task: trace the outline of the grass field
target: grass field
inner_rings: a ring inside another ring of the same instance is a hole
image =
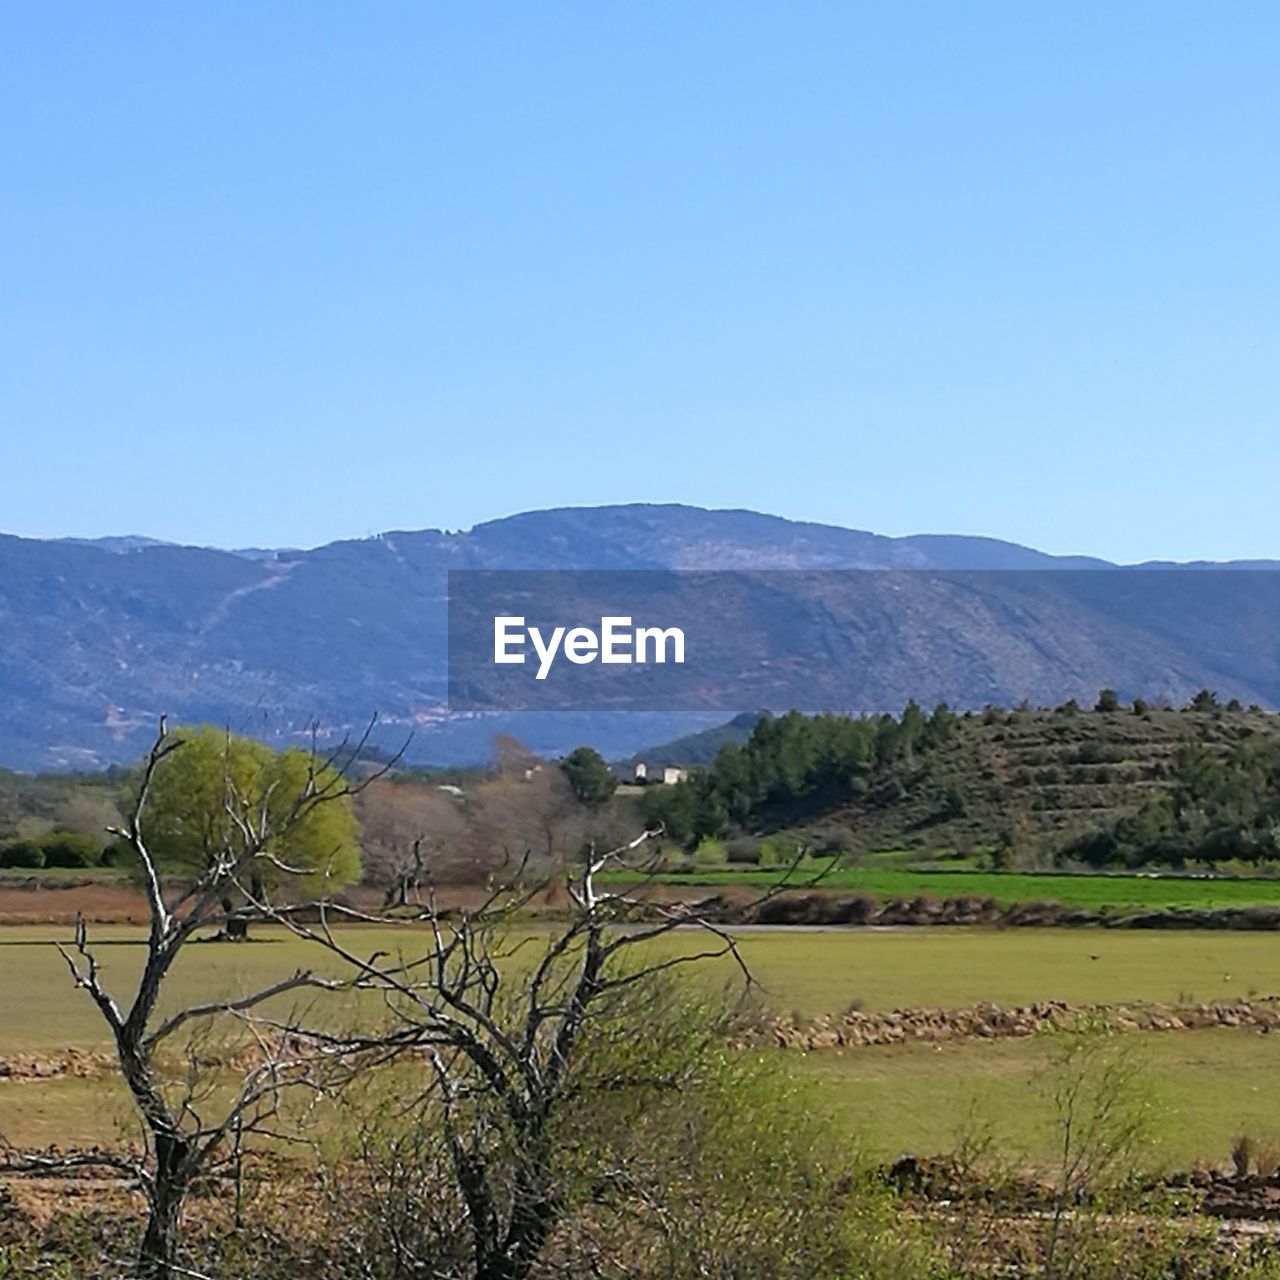
[[[1074,1003],[1209,1000],[1280,992],[1280,935],[1244,933],[946,929],[913,928],[899,931],[797,930],[744,933],[740,945],[771,1006],[781,1012],[838,1013],[857,1000],[867,1010],[906,1006],[959,1006],[989,1000],[1008,1005],[1058,997]],[[1048,1105],[1041,1090],[1047,1048],[1039,1039],[788,1053],[788,1069],[815,1081],[820,1099],[848,1126],[849,1140],[882,1155],[947,1150],[970,1113],[992,1121],[1009,1147],[1043,1159],[1050,1142]],[[1225,1030],[1134,1035],[1157,1113],[1158,1162],[1221,1161],[1237,1131],[1280,1141],[1280,1037]],[[102,1025],[84,993],[76,991],[50,939],[63,933],[45,926],[0,929],[0,1056],[49,1053],[69,1046],[106,1047]],[[0,1133],[19,1143],[111,1140],[129,1111],[115,1085],[64,1079],[21,1084],[0,1081]],[[196,946],[186,953],[172,977],[174,1001],[235,994],[316,960],[304,943],[265,930],[247,944]],[[98,928],[107,983],[127,986],[142,955],[136,928]],[[411,929],[354,930],[360,950],[413,948],[421,940]],[[733,969],[725,964],[704,972],[704,981],[730,983]],[[694,946],[696,937],[684,934],[669,945]]]
[[[1280,993],[1280,936],[1268,933],[946,929],[913,928],[894,931],[796,929],[743,933],[739,945],[769,1004],[780,1012],[839,1013],[856,1001],[868,1010],[910,1006],[951,1007],[989,1001],[1008,1005],[1055,998],[1075,1003],[1206,1000]],[[0,928],[0,1055],[106,1045],[101,1019],[84,993],[73,989],[66,966],[51,941],[71,933],[42,925]],[[260,929],[249,943],[197,945],[185,951],[168,984],[171,1000],[185,1002],[241,994],[300,967],[324,968],[324,956],[284,933]],[[94,928],[107,985],[126,988],[141,961],[140,930],[124,926]],[[410,928],[352,930],[358,949],[415,952],[427,939]],[[725,961],[703,971],[707,981],[731,983],[735,967]],[[700,935],[682,934],[668,945],[700,946]]]
[[[1007,1159],[1048,1167],[1059,1139],[1048,1093],[1050,1053],[1043,1037],[1026,1039],[892,1046],[797,1055],[793,1070],[816,1083],[817,1097],[834,1111],[837,1123],[878,1159],[892,1159],[905,1152],[928,1154],[954,1150],[964,1133],[988,1130]],[[1136,1089],[1149,1108],[1150,1137],[1141,1163],[1152,1169],[1188,1168],[1197,1162],[1225,1166],[1233,1138],[1244,1132],[1265,1144],[1280,1145],[1280,1097],[1274,1086],[1280,1066],[1280,1039],[1225,1029],[1125,1037],[1125,1047],[1137,1065]]]
[[[896,898],[910,900],[922,894],[938,899],[960,896],[992,898],[1004,905],[1029,902],[1056,902],[1065,907],[1100,910],[1151,909],[1179,907],[1204,908],[1280,905],[1280,879],[1255,878],[1217,879],[1172,876],[1086,875],[907,869],[876,866],[837,869],[821,876],[815,887],[852,893],[866,893],[884,902]],[[711,888],[736,887],[763,889],[779,884],[787,873],[779,869],[717,868],[682,872],[659,878],[661,883]],[[602,878],[613,884],[636,884],[646,878],[635,872],[616,872]],[[800,889],[818,873],[802,868],[787,878]]]

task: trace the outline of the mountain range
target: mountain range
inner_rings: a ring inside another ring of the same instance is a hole
[[[1280,562],[1124,566],[1086,557],[1058,557],[997,539],[936,535],[894,537],[740,511],[637,504],[535,511],[481,524],[467,531],[400,531],[303,550],[225,550],[160,543],[143,537],[47,540],[0,536],[0,764],[18,769],[93,768],[138,757],[162,712],[179,721],[210,721],[278,741],[296,741],[316,722],[327,740],[357,731],[377,712],[383,746],[410,741],[409,758],[440,763],[480,759],[495,731],[513,733],[538,750],[556,752],[589,740],[613,756],[759,708],[899,709],[909,697],[964,706],[1091,697],[1104,684],[1127,694],[1182,700],[1201,687],[1273,707],[1280,697]],[[449,712],[447,701],[447,574],[458,569],[732,570],[740,576],[714,668],[722,678],[702,681],[685,704],[658,712],[636,708]],[[735,641],[767,626],[779,644],[818,634],[793,624],[821,629],[822,654],[800,650],[792,661],[767,662]],[[825,570],[897,571],[831,578]]]

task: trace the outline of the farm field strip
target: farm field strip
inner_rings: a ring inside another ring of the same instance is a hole
[[[905,1152],[929,1154],[953,1150],[962,1137],[988,1133],[1002,1151],[1049,1167],[1055,1155],[1054,1109],[1048,1094],[1049,1045],[1040,1037],[997,1041],[889,1046],[796,1056],[795,1076],[810,1083],[822,1105],[832,1108],[834,1122],[862,1142],[870,1156],[890,1160]],[[1242,1132],[1264,1142],[1280,1142],[1280,1099],[1273,1086],[1280,1063],[1280,1039],[1226,1029],[1124,1038],[1137,1069],[1150,1135],[1142,1164],[1165,1170],[1189,1168],[1197,1162],[1224,1166],[1232,1141]]]
[[[1019,1039],[885,1046],[786,1056],[786,1070],[843,1139],[875,1160],[891,1160],[907,1152],[923,1155],[952,1151],[963,1138],[990,1134],[1005,1157],[1017,1163],[1050,1168],[1058,1140],[1048,1086],[1051,1044],[1046,1036]],[[1234,1137],[1245,1132],[1262,1143],[1280,1144],[1280,1097],[1273,1087],[1280,1061],[1280,1038],[1226,1029],[1124,1038],[1137,1066],[1151,1134],[1141,1159],[1147,1169],[1184,1169],[1198,1163],[1224,1166]],[[0,1134],[19,1147],[107,1145],[137,1139],[137,1125],[122,1083],[115,1076],[87,1079],[68,1077],[18,1084],[0,1082]]]
[[[802,892],[811,883],[813,889],[867,894],[880,900],[959,897],[992,898],[1003,906],[1029,902],[1055,902],[1063,906],[1101,910],[1280,906],[1280,879],[1047,873],[986,872],[971,870],[924,870],[877,866],[836,869],[817,878],[818,870],[803,868],[789,875],[784,869],[711,868],[659,875],[658,883],[674,886],[767,889],[785,882]],[[645,883],[649,878],[638,872],[617,871],[600,878],[617,886]]]
[[[1204,1002],[1280,994],[1280,935],[1268,933],[1027,929],[1014,930],[921,928],[898,931],[808,930],[749,931],[739,936],[739,945],[769,1008],[806,1017],[841,1013],[855,1002],[867,1010],[962,1007],[988,1001],[1007,1006],[1053,999],[1075,1004]],[[83,992],[74,990],[65,964],[52,942],[70,940],[70,929],[55,926],[0,927],[0,1056],[107,1044],[101,1019]],[[169,997],[174,1004],[242,994],[303,966],[323,971],[334,962],[287,933],[263,928],[246,944],[198,944],[184,953],[171,978]],[[126,925],[93,928],[107,984],[126,989],[140,962],[142,931]],[[429,945],[425,930],[371,927],[355,930],[358,948],[415,954]],[[736,967],[728,960],[700,967],[701,980],[735,990]],[[703,947],[701,935],[683,934],[666,938],[663,947]]]
[[[899,932],[798,930],[747,932],[738,939],[768,1009],[807,1018],[848,1009],[957,1008],[988,1001],[1007,1006],[1056,999],[1076,1005],[1236,1000],[1280,993],[1280,936],[1267,933],[948,929],[916,928]],[[787,1071],[813,1088],[813,1105],[829,1111],[850,1142],[886,1158],[908,1150],[924,1154],[951,1149],[965,1124],[991,1124],[1009,1150],[1034,1160],[1048,1157],[1052,1115],[1042,1087],[1049,1044],[1043,1035],[1017,1039],[863,1047],[786,1054]],[[1156,1124],[1152,1160],[1169,1166],[1224,1159],[1231,1141],[1240,1131],[1280,1143],[1280,1095],[1273,1087],[1280,1065],[1280,1037],[1242,1028],[1126,1036],[1141,1057]],[[0,927],[0,1058],[108,1047],[100,1021],[83,992],[76,991],[52,940],[69,938],[65,926]],[[129,1116],[128,1104],[114,1078],[0,1081],[0,1132],[16,1143],[117,1141]],[[172,977],[172,1002],[236,995],[295,968],[315,964],[314,951],[289,935],[263,928],[250,943],[197,945],[184,955]],[[94,930],[108,982],[126,988],[141,958],[139,928],[104,925]],[[401,949],[412,955],[428,938],[413,928],[352,930],[360,950]],[[699,979],[732,996],[741,990],[731,962],[702,966]],[[665,940],[664,947],[701,947],[702,938],[687,934]],[[349,1003],[336,1016],[351,1016]]]

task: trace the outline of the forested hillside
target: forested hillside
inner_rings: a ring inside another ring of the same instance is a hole
[[[810,848],[844,852],[893,849],[983,854],[1002,866],[1017,860],[1043,865],[1136,866],[1280,859],[1280,717],[1203,693],[1182,709],[1122,703],[1108,690],[1089,708],[1070,702],[1053,709],[997,708],[958,715],[944,705],[927,712],[912,702],[900,716],[789,715],[761,720],[743,745],[729,744],[679,787],[648,789],[648,817],[690,848],[705,840],[795,831]],[[751,845],[739,841],[736,850],[749,859]]]

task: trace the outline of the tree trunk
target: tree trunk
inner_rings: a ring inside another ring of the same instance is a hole
[[[188,1158],[190,1145],[185,1138],[156,1135],[156,1173],[150,1196],[150,1213],[139,1251],[138,1274],[140,1280],[173,1280],[180,1274],[177,1269],[180,1217],[189,1184]]]
[[[551,1192],[550,1158],[544,1138],[538,1136],[531,1144],[535,1150],[527,1152],[516,1177],[511,1215],[502,1248],[490,1257],[487,1266],[478,1272],[479,1280],[527,1280],[541,1256],[556,1220],[555,1204]]]
[[[541,1257],[554,1221],[554,1213],[549,1198],[525,1206],[514,1215],[506,1249],[491,1268],[487,1280],[526,1280]]]

